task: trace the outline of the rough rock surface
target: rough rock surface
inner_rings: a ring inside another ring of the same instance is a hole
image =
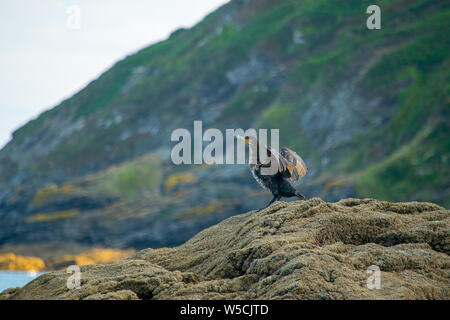
[[[110,264],[82,266],[81,289],[67,289],[66,285],[69,274],[63,271],[44,274],[22,288],[8,289],[0,294],[0,299],[231,299],[449,299],[450,243],[450,211],[432,203],[393,203],[367,199],[345,199],[335,203],[327,203],[317,197],[309,200],[286,203],[278,202],[266,209],[235,216],[201,232],[180,247],[142,250],[129,259]],[[380,289],[368,289],[367,280],[370,275],[367,270],[372,264],[380,267]]]

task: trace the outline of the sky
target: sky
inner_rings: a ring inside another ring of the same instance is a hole
[[[51,108],[80,90],[119,60],[151,44],[167,38],[171,32],[181,27],[192,27],[209,13],[229,1],[224,0],[44,0],[0,0],[0,149],[10,140],[12,132],[44,111]]]

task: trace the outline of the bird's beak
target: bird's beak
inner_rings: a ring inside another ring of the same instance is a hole
[[[247,138],[249,137],[245,138],[239,135],[235,135],[235,137],[248,144],[249,142],[249,138]]]

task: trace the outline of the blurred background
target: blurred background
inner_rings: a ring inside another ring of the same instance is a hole
[[[37,271],[62,268],[68,265],[114,261],[142,248],[179,245],[199,231],[227,217],[262,207],[272,198],[268,192],[260,189],[245,165],[172,165],[170,133],[177,128],[192,128],[194,120],[203,120],[203,128],[280,128],[280,145],[294,149],[306,162],[309,172],[295,187],[306,196],[335,201],[348,197],[366,197],[392,201],[427,201],[450,207],[449,157],[450,47],[449,38],[450,4],[445,0],[345,1],[324,0],[140,1],[61,1],[40,3],[27,1],[2,1],[0,13],[1,142],[5,144],[0,152],[0,269]],[[368,5],[381,7],[381,29],[369,30],[366,25]]]

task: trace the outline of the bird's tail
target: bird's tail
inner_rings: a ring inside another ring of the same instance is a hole
[[[307,198],[305,196],[301,194],[297,191],[295,193],[296,196],[305,200]]]

